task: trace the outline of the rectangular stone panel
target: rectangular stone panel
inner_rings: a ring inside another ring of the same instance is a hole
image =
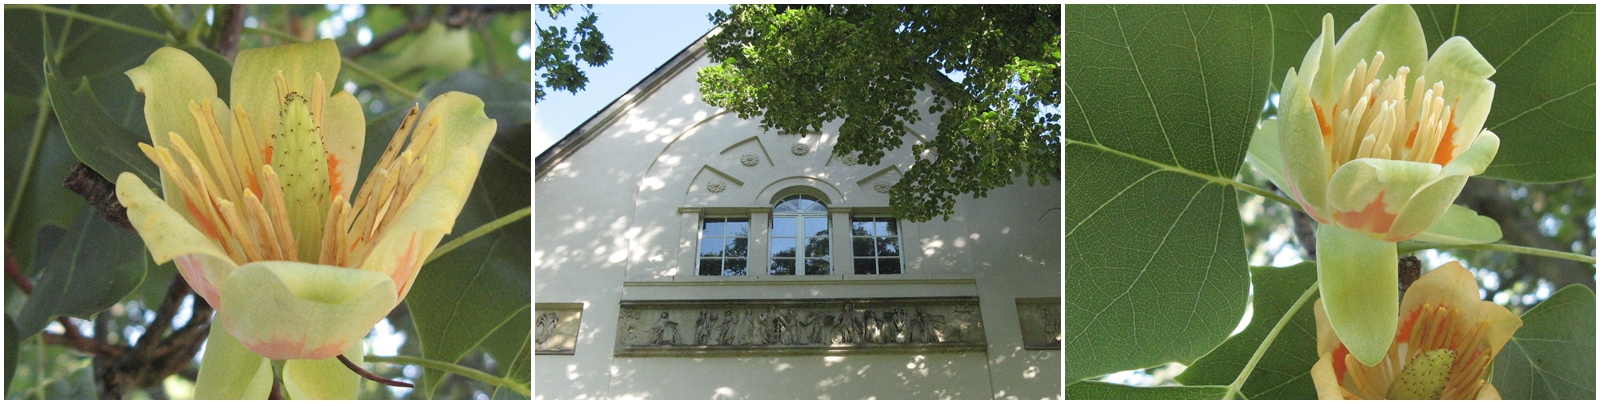
[[[581,326],[582,303],[535,303],[535,316],[534,337],[535,355],[571,355],[575,354],[576,339]]]
[[[983,351],[987,347],[978,300],[975,296],[947,297],[842,299],[638,300],[621,301],[616,348],[616,356],[647,356],[712,355],[743,356],[936,351]]]
[[[1062,337],[1061,328],[1061,300],[1058,296],[1044,298],[1016,298],[1020,329],[1025,349],[1034,350],[1060,350]]]

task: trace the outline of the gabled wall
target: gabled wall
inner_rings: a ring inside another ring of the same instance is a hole
[[[831,154],[837,122],[806,136],[761,131],[758,120],[744,120],[701,102],[694,73],[708,64],[697,44],[590,122],[578,136],[564,142],[565,153],[541,162],[535,186],[535,302],[584,304],[575,354],[535,356],[535,398],[1059,398],[1060,351],[1023,350],[1015,299],[1060,296],[1059,183],[1035,187],[1015,185],[990,192],[985,199],[961,198],[949,221],[901,222],[904,275],[848,275],[848,241],[835,236],[835,276],[766,276],[764,266],[751,265],[752,276],[708,277],[694,275],[697,227],[701,216],[723,214],[751,215],[753,228],[764,227],[774,199],[800,188],[821,197],[831,209],[834,234],[846,233],[851,213],[887,213],[887,194],[876,189],[895,182],[912,163],[911,145],[936,134],[937,115],[913,125],[904,145],[871,167]],[[876,298],[876,297],[978,296],[988,345],[986,351],[889,353],[763,357],[614,357],[620,303],[624,300]],[[752,262],[761,262],[765,241],[752,237]]]

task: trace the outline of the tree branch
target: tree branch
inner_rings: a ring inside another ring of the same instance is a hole
[[[425,13],[413,19],[405,25],[389,31],[375,38],[367,45],[349,49],[345,51],[343,57],[349,59],[355,59],[366,54],[377,51],[391,43],[411,33],[420,31],[427,28],[431,19],[429,15]]]
[[[414,384],[395,380],[387,379],[372,373],[355,364],[344,355],[340,353],[337,357],[345,366],[357,374],[366,379],[374,381],[384,385],[395,387],[414,388]]]

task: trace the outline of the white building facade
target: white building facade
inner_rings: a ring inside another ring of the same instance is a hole
[[[950,219],[918,223],[897,219],[888,208],[888,190],[912,164],[911,145],[936,135],[937,115],[912,125],[903,145],[872,166],[832,153],[838,123],[806,135],[771,132],[701,100],[695,72],[710,64],[701,40],[682,52],[538,158],[535,188],[535,319],[534,397],[545,399],[871,398],[888,399],[951,398],[1060,398],[1060,185],[1027,186],[1025,181],[992,191],[983,199],[960,198]]]

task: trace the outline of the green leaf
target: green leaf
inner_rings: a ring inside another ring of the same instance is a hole
[[[1161,387],[1137,387],[1090,381],[1082,381],[1066,386],[1065,391],[1067,400],[1220,400],[1227,390],[1226,386]]]
[[[63,315],[81,318],[88,318],[112,306],[137,288],[146,276],[145,255],[142,240],[134,231],[117,227],[100,218],[93,207],[84,207],[72,227],[36,278],[36,287],[16,320],[22,336],[30,336],[42,330],[55,316]]]
[[[483,342],[495,331],[509,324],[517,324],[511,319],[519,315],[525,317],[531,304],[530,221],[521,220],[471,241],[425,265],[407,299],[422,347],[424,358],[454,363]],[[531,175],[497,153],[492,152],[487,155],[472,193],[451,234],[457,236],[527,205],[531,194]],[[445,374],[426,368],[420,390],[430,398]],[[512,154],[528,155],[527,142],[511,146]],[[495,141],[490,148],[504,147],[513,142]],[[525,335],[531,330],[524,321],[519,332]]]
[[[1504,399],[1542,399],[1595,400],[1595,294],[1583,285],[1569,285],[1521,316],[1524,322],[1495,360],[1492,383]]]
[[[1073,6],[1067,8],[1065,95],[1066,165],[1063,176],[1066,203],[1064,350],[1066,380],[1072,381],[1111,372],[1175,362],[1191,362],[1221,343],[1238,324],[1247,300],[1248,275],[1236,194],[1225,184],[1237,174],[1267,93],[1272,48],[1269,13],[1261,6]]]
[[[22,339],[20,332],[11,316],[7,315],[5,318],[4,382],[7,390],[11,386],[17,363],[17,359],[20,354],[19,349],[19,345]]]
[[[114,178],[122,172],[133,172],[148,184],[160,184],[158,168],[139,150],[138,144],[151,142],[147,134],[124,127],[114,121],[101,105],[87,79],[77,80],[77,86],[71,85],[74,81],[60,76],[58,67],[48,61],[45,65],[46,79],[52,104],[68,143],[77,157],[95,171],[106,178]]]
[[[1312,262],[1283,268],[1267,267],[1252,267],[1252,282],[1254,286],[1253,317],[1245,330],[1227,340],[1176,377],[1178,382],[1188,385],[1227,385],[1233,383],[1266,336],[1300,297],[1317,279],[1316,264]],[[1304,303],[1279,333],[1258,362],[1239,392],[1252,399],[1316,399],[1316,392],[1310,376],[1310,369],[1319,358],[1316,349],[1316,326],[1312,305]]]
[[[1525,182],[1560,182],[1595,176],[1595,24],[1595,4],[1557,5],[1518,5],[1435,5],[1415,6],[1427,36],[1430,52],[1450,36],[1464,36],[1498,70],[1490,79],[1497,85],[1493,105],[1484,127],[1496,133],[1502,141],[1498,154],[1483,176]]]
[[[531,315],[526,311],[514,314],[510,321],[494,332],[482,345],[483,350],[488,352],[496,361],[500,376],[516,380],[525,384],[531,380]],[[529,398],[510,389],[496,385],[490,395],[491,399],[518,399],[525,400]]]

